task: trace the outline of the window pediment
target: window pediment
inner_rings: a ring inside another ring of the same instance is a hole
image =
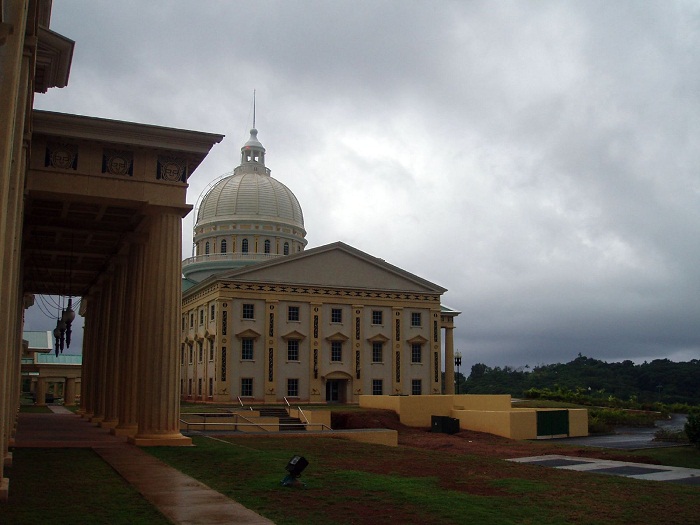
[[[288,334],[284,334],[280,337],[286,341],[291,340],[302,340],[306,338],[306,335],[303,334],[295,330],[293,331],[286,333]]]
[[[344,342],[348,340],[349,338],[345,335],[339,332],[337,332],[333,334],[326,337],[325,339],[329,341],[339,341]]]
[[[418,335],[406,341],[410,344],[424,344],[428,342],[428,340],[422,336]]]
[[[367,339],[368,341],[372,343],[377,342],[386,343],[390,341],[390,339],[384,335],[380,333],[379,333]]]
[[[234,335],[239,339],[258,339],[261,335],[261,334],[249,328],[249,329],[244,330],[237,333]]]

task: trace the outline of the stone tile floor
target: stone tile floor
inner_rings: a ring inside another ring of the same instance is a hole
[[[598,474],[619,475],[643,480],[664,481],[682,484],[695,485],[700,485],[700,469],[695,469],[638,463],[616,461],[558,455],[545,455],[511,459],[510,461],[526,464],[565,469]]]

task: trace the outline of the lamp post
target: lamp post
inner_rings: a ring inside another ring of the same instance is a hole
[[[454,362],[457,369],[456,384],[457,382],[457,394],[459,394],[459,369],[461,365],[462,357],[462,355],[460,351],[455,352]]]

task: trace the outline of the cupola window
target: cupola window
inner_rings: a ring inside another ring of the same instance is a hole
[[[283,251],[284,255],[289,255],[289,243],[287,242],[285,242],[283,247]]]
[[[227,242],[224,238],[224,240],[222,240],[220,245],[221,249],[220,248],[220,253],[226,253],[227,251]]]
[[[249,246],[248,239],[244,239],[243,238],[241,247],[242,253],[248,253],[249,250]]]
[[[271,248],[270,240],[266,239],[264,242],[264,253],[269,255]]]
[[[207,242],[205,244],[205,255],[209,255],[210,251],[210,244],[211,243]]]

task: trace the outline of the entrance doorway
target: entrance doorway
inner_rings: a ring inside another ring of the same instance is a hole
[[[336,380],[330,379],[326,381],[326,402],[331,403],[340,403],[344,402],[345,380]]]

